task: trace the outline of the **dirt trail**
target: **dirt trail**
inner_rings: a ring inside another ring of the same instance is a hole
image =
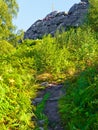
[[[34,100],[34,103],[40,103],[42,100],[45,94],[49,93],[50,95],[45,105],[45,108],[43,113],[48,117],[49,122],[48,126],[48,130],[64,130],[61,123],[60,118],[58,111],[58,101],[63,94],[65,93],[63,89],[63,85],[60,85],[48,84],[46,88],[46,89],[40,91],[37,98]],[[40,127],[41,129],[39,130],[45,130],[41,127]]]

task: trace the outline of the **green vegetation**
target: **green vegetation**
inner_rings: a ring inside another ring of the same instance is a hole
[[[62,32],[60,35],[57,31],[54,38],[49,35],[44,37],[40,40],[28,40],[30,39],[23,40],[21,44],[16,43],[20,38],[20,34],[13,34],[13,30],[12,19],[14,15],[17,11],[18,7],[15,1],[13,0],[14,3],[11,3],[12,1],[7,2],[6,0],[0,0],[0,15],[4,19],[1,19],[0,24],[0,130],[29,130],[37,128],[35,121],[31,121],[31,117],[33,117],[46,120],[46,126],[48,121],[45,115],[41,115],[46,101],[49,95],[45,96],[41,104],[40,103],[36,109],[31,103],[31,99],[35,98],[38,90],[40,87],[38,84],[43,81],[56,82],[65,82],[66,95],[61,98],[59,102],[59,111],[61,115],[62,122],[67,130],[98,130],[98,53],[97,24],[92,23],[94,18],[98,17],[98,14],[96,14],[91,10],[92,20],[89,25],[84,25],[76,29],[71,29],[66,32]],[[11,11],[13,13],[7,13]]]
[[[57,34],[53,39],[51,36],[45,37],[41,40],[26,40],[21,44],[15,48],[8,42],[2,40],[0,50],[1,54],[0,56],[1,60],[0,65],[0,93],[1,97],[0,106],[1,107],[0,112],[0,127],[3,129],[17,129],[21,130],[24,129],[28,130],[34,128],[34,122],[30,121],[32,116],[37,116],[39,112],[38,108],[43,108],[43,103],[37,107],[35,114],[32,112],[35,108],[31,103],[30,99],[36,97],[37,88],[40,88],[37,84],[44,79],[37,79],[41,75],[43,78],[43,74],[46,73],[51,75],[50,78],[46,76],[46,81],[51,81],[62,82],[66,79],[73,77],[71,81],[70,79],[68,90],[68,96],[63,97],[59,104],[60,108],[60,112],[62,117],[63,122],[68,122],[71,126],[67,129],[73,129],[73,126],[81,129],[81,127],[76,127],[74,123],[77,123],[79,126],[78,120],[81,116],[80,124],[84,123],[85,121],[82,122],[83,118],[84,118],[83,113],[86,117],[85,113],[87,114],[89,125],[83,127],[88,129],[92,126],[96,129],[98,124],[96,112],[97,108],[97,90],[98,83],[97,79],[98,75],[97,76],[98,54],[98,42],[96,38],[96,34],[89,28],[82,27],[76,30],[72,29],[68,32],[64,32],[61,34]],[[79,109],[80,108],[81,114],[76,113]],[[95,70],[91,68],[95,65]],[[78,102],[75,107],[74,102]],[[84,107],[87,102],[87,108]],[[92,125],[94,120],[95,126]],[[70,104],[70,107],[66,106],[66,105]],[[93,108],[92,104],[96,104]],[[90,120],[90,116],[94,118]],[[94,117],[92,114],[94,112],[95,113]],[[69,111],[71,112],[67,115]],[[89,111],[90,113],[91,115],[89,115]],[[73,113],[74,115],[70,115]],[[70,120],[68,116],[70,116]],[[85,116],[85,120],[87,120],[86,118]],[[84,99],[83,97],[84,94]]]
[[[2,55],[0,55],[0,95],[0,129],[4,130],[13,129],[23,130],[24,129],[26,130],[34,127],[34,125],[32,121],[30,124],[31,116],[33,116],[32,110],[35,107],[31,106],[31,100],[29,100],[33,97],[34,99],[36,92],[36,86],[34,83],[34,73],[32,68],[29,68],[29,60],[24,56],[26,58],[21,59],[21,54],[19,58],[17,54],[16,53],[15,47],[14,49],[11,44],[1,41],[3,42],[3,46],[5,44],[4,51],[2,50],[1,49],[3,49],[1,46],[0,50],[1,53],[2,51]],[[9,46],[11,48],[8,50]],[[13,48],[13,52],[12,50]]]
[[[98,6],[97,8],[98,3],[98,0],[89,0],[90,5],[88,14],[88,18],[90,25],[92,28],[93,29],[98,33],[98,14],[97,16],[98,12]]]
[[[11,1],[13,0],[0,0],[0,39],[5,39],[9,40],[10,36],[11,34],[12,36],[13,31],[15,28],[12,23],[13,16],[14,18],[17,14],[18,8],[18,4],[17,6],[16,0]]]
[[[97,66],[93,66],[86,69],[77,76],[75,76],[67,81],[65,82],[68,83],[64,85],[68,85],[66,96],[62,97],[62,98],[59,103],[60,111],[62,119],[62,121],[65,127],[65,129],[70,130],[97,130],[98,128],[98,70]]]
[[[34,113],[35,113],[37,122],[40,121],[44,122],[43,123],[43,128],[46,130],[48,130],[47,125],[48,127],[48,119],[46,115],[42,113],[44,113],[44,110],[46,102],[48,99],[50,95],[49,93],[46,93],[43,98],[41,102],[38,104]],[[36,127],[35,130],[39,130],[39,128],[36,123]]]

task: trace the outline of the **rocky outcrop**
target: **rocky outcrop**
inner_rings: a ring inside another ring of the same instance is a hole
[[[74,4],[70,9],[67,14],[64,12],[62,12],[54,11],[47,15],[44,19],[40,20],[38,20],[26,31],[24,35],[24,39],[37,39],[42,38],[44,35],[51,34],[53,37],[54,35],[57,30],[61,31],[63,27],[64,31],[65,29],[66,31],[67,27],[76,27],[80,26],[84,22],[86,14],[87,14],[88,8],[89,5],[88,0],[81,0],[81,2],[77,4]]]

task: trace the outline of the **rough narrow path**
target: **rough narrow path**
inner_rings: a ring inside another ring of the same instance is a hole
[[[42,100],[44,95],[48,93],[50,94],[50,95],[45,105],[45,108],[43,113],[48,117],[49,124],[48,125],[48,130],[64,130],[61,124],[60,117],[58,111],[58,101],[63,94],[64,94],[63,85],[60,85],[48,84],[46,88],[46,89],[43,90],[39,92],[38,96],[34,101],[34,103],[40,103]],[[41,126],[41,130],[45,130],[42,128]]]

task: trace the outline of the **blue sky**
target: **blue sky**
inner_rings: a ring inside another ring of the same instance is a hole
[[[18,26],[17,27],[17,29],[23,29],[25,32],[36,20],[41,19],[43,19],[45,16],[51,12],[53,11],[51,10],[63,11],[67,12],[71,6],[75,3],[79,3],[81,1],[79,0],[47,0],[49,1],[43,0],[17,0],[17,2],[19,6],[19,10],[17,18],[16,17],[13,21],[14,25]]]

